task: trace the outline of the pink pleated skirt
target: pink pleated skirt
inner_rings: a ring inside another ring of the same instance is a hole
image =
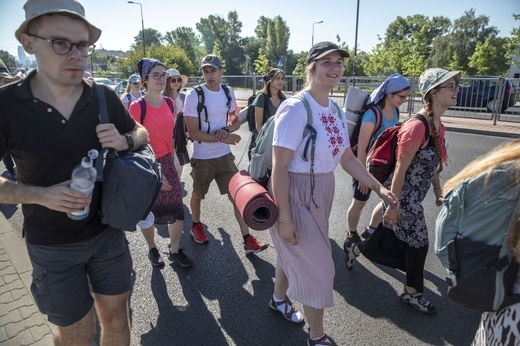
[[[318,309],[333,307],[333,284],[335,272],[329,235],[329,220],[334,194],[335,184],[334,173],[315,174],[314,200],[319,208],[318,210],[311,199],[310,174],[303,174],[289,173],[289,197],[292,219],[295,224],[299,237],[298,245],[293,245],[278,236],[277,224],[269,229],[273,244],[277,252],[277,263],[284,271],[288,279],[289,285],[287,294],[290,298],[303,304]],[[272,196],[271,186],[268,187]]]

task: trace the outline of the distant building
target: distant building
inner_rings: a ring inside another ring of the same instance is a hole
[[[24,67],[28,67],[28,64],[27,57],[24,50],[23,46],[18,46],[18,60],[20,64]]]
[[[518,55],[516,55],[512,58],[510,67],[507,78],[508,77],[511,78],[520,78],[520,56]]]

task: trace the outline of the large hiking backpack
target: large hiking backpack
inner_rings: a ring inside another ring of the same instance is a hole
[[[256,145],[251,152],[251,159],[249,163],[248,170],[251,177],[260,184],[266,187],[270,177],[272,168],[272,147],[275,117],[272,115],[262,127],[256,139]],[[302,141],[309,134],[316,136],[316,130],[312,127],[313,119],[312,111],[308,102],[303,95],[300,93],[293,96],[303,102],[305,108],[307,113],[307,122],[302,135]],[[311,139],[310,135],[304,148],[303,159],[307,161],[308,151]],[[342,113],[340,107],[333,101],[332,101],[338,112],[340,119]]]
[[[443,198],[443,206],[436,220],[434,250],[447,271],[448,295],[457,302],[469,308],[484,311],[496,311],[520,301],[520,294],[513,295],[512,290],[519,266],[512,254],[508,236],[515,226],[519,211],[520,187],[515,181],[515,174],[511,163],[498,166],[494,169],[465,180]]]
[[[355,128],[357,124],[359,119],[363,113],[370,96],[368,93],[360,89],[350,86],[347,95],[345,99],[345,108],[344,108],[348,130],[349,138],[352,137]]]
[[[255,131],[256,127],[255,114],[255,105],[251,105],[258,95],[259,94],[254,94],[248,98],[247,109],[247,118],[249,131],[251,132]],[[268,118],[268,107],[269,97],[265,94],[264,93],[264,98],[263,117],[264,115],[263,124],[264,122],[264,125]]]
[[[357,157],[357,153],[359,138],[360,131],[362,123],[363,118],[367,110],[371,109],[374,113],[376,122],[373,130],[371,136],[372,136],[379,130],[382,125],[382,119],[383,115],[381,110],[379,106],[373,105],[366,105],[360,113],[355,127],[352,132],[352,136],[349,137],[350,142],[350,146],[355,156]],[[369,148],[367,146],[367,151]]]
[[[198,115],[199,129],[201,129],[202,122],[201,115],[204,110],[205,116],[205,121],[208,125],[207,133],[210,133],[211,128],[208,120],[208,112],[207,108],[205,104],[205,98],[203,90],[200,84],[194,88],[198,97],[197,109]],[[221,88],[224,90],[227,100],[226,125],[228,122],[228,118],[232,100],[229,88],[226,84],[221,84]]]
[[[367,156],[367,166],[369,171],[380,183],[384,183],[393,171],[395,169],[396,161],[396,154],[398,138],[398,134],[401,128],[402,124],[398,124],[389,128],[388,128],[379,135],[372,145]],[[430,138],[429,133],[429,126],[428,121],[422,114],[417,114],[407,120],[407,121],[413,118],[419,119],[425,125],[425,141],[428,142]]]

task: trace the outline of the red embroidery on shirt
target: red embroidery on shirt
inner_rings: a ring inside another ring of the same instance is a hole
[[[336,156],[340,153],[340,149],[344,144],[344,140],[341,135],[341,131],[336,121],[336,117],[331,114],[326,115],[322,114],[320,118],[321,121],[324,126],[325,130],[327,134],[329,143],[329,147],[334,158]]]

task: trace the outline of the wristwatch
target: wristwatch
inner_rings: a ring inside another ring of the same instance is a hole
[[[230,130],[228,126],[227,126],[220,128],[228,132],[229,134],[230,132]]]
[[[132,137],[131,136],[131,135],[126,134],[124,135],[125,137],[128,145],[128,149],[126,150],[132,150],[134,146],[134,141]]]

